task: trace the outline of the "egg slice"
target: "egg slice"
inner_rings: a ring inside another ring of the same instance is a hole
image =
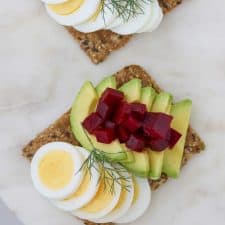
[[[123,185],[129,186],[129,190],[123,189],[121,191],[120,197],[118,202],[114,209],[108,214],[104,217],[100,219],[96,220],[94,220],[94,222],[99,223],[108,223],[116,220],[124,216],[128,211],[131,206],[133,200],[134,194],[134,185],[132,179],[132,175],[127,172],[125,173],[124,171],[123,176],[128,178],[128,180],[123,182]]]
[[[136,177],[135,176],[133,180],[134,184],[134,196],[132,204],[127,213],[123,216],[111,222],[120,223],[129,223],[134,221],[144,214],[144,212],[148,209],[151,199],[151,190],[147,179],[140,178]]]
[[[107,7],[104,8],[104,12],[103,14],[102,7],[100,7],[99,10],[98,14],[93,18],[86,22],[79,25],[73,27],[79,31],[87,33],[96,31],[102,29],[103,29],[113,22],[114,19],[115,21],[116,15]],[[105,0],[107,1],[109,0]]]
[[[112,193],[111,188],[112,184],[112,180],[109,176],[107,180],[106,180],[102,178],[100,182],[98,190],[94,198],[87,204],[83,207],[71,213],[75,216],[85,220],[95,221],[96,220],[102,218],[108,214],[114,209],[118,202],[120,198],[121,190],[121,185],[115,182],[114,185],[114,190]],[[118,177],[118,175],[114,173],[115,176]],[[109,165],[106,167],[110,167]]]
[[[48,4],[44,5],[46,6],[47,13],[57,22],[62,25],[69,26],[77,25],[83,23],[87,21],[94,16],[98,9],[99,9],[101,2],[101,0],[94,0],[96,1],[90,0],[84,0],[80,7],[78,9],[67,15],[61,15],[55,12],[51,9]]]
[[[53,201],[53,204],[60,209],[64,210],[65,211],[73,211],[78,209],[82,207],[92,200],[94,196],[95,196],[98,189],[98,183],[100,175],[97,170],[98,170],[98,166],[95,162],[95,168],[93,167],[91,168],[91,172],[90,172],[86,170],[84,172],[84,176],[80,185],[76,192],[74,193],[70,196],[63,200]],[[84,161],[88,158],[89,154],[86,150],[80,147],[76,147],[76,151],[77,149],[81,154],[83,158]]]
[[[79,187],[81,183],[84,174],[80,169],[82,165],[82,156],[80,152],[76,150],[74,146],[70,144],[62,142],[53,142],[42,146],[37,152],[34,156],[31,163],[31,176],[34,186],[40,194],[48,198],[53,199],[63,199],[69,196],[76,191]]]
[[[158,11],[158,17],[155,22],[154,25],[150,26],[149,25],[146,29],[147,32],[151,32],[155,30],[160,24],[162,22],[163,16],[163,12],[161,8],[159,6]]]
[[[150,18],[152,14],[152,5],[153,5],[152,1],[148,1],[150,2],[143,2],[142,5],[143,9],[143,13],[138,14],[136,17],[131,18],[127,21],[125,21],[121,24],[118,26],[111,29],[114,32],[122,35],[126,35],[138,32],[144,25],[146,25]]]
[[[159,4],[157,0],[154,0],[152,7],[153,12],[151,17],[145,26],[141,28],[138,32],[138,33],[147,32],[151,32],[155,30],[159,25],[161,22],[163,17],[163,13],[161,7],[160,8]]]
[[[79,9],[79,7],[83,4],[84,0],[70,0],[65,2],[64,2],[60,4],[48,4],[48,7],[53,11],[58,14],[63,15],[65,15],[70,14],[78,9]]]
[[[67,0],[40,0],[43,2],[49,4],[59,4],[69,1]]]

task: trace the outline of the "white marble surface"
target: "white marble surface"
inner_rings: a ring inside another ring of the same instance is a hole
[[[184,0],[183,4],[165,18],[160,28],[155,33],[136,36],[127,46],[111,55],[105,62],[97,66],[92,64],[65,30],[59,26],[47,16],[41,3],[37,0],[28,1],[22,0],[1,2],[0,13],[0,148],[0,197],[5,203],[25,225],[76,225],[81,224],[72,217],[57,210],[39,196],[32,186],[29,174],[29,164],[21,155],[21,148],[33,137],[66,110],[70,105],[78,89],[85,79],[90,79],[97,83],[104,76],[112,73],[126,65],[135,63],[144,66],[146,70],[153,74],[155,78],[163,88],[173,93],[176,99],[187,97],[192,98],[194,103],[192,119],[192,124],[205,140],[207,145],[206,151],[192,160],[183,170],[179,180],[171,180],[154,193],[150,210],[134,225],[190,225],[211,225],[213,222],[218,225],[225,224],[225,152],[224,148],[225,126],[225,0]]]

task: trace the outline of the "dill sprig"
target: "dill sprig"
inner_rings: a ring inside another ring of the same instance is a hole
[[[125,21],[130,20],[128,19],[133,18],[140,14],[142,14],[144,13],[143,6],[144,8],[144,4],[146,4],[152,1],[153,0],[102,0],[103,9],[102,10],[103,16],[104,14],[104,9],[105,7],[109,9],[114,13],[115,13]]]
[[[130,187],[131,180],[131,176],[127,176],[125,175],[127,171],[126,169],[121,166],[117,163],[111,161],[110,159],[110,155],[115,154],[119,154],[117,153],[108,153],[95,149],[93,149],[90,153],[89,155],[83,163],[79,171],[84,170],[86,174],[88,171],[90,174],[90,178],[92,175],[92,169],[95,169],[100,175],[98,182],[98,184],[103,181],[104,186],[104,190],[108,190],[108,187],[110,187],[110,192],[113,193],[115,192],[115,185],[120,185],[123,190],[129,191],[131,186]]]
[[[91,179],[92,175],[92,169],[96,170],[100,175],[97,183],[103,182],[104,186],[104,190],[107,191],[109,186],[111,190],[109,190],[112,194],[115,193],[115,187],[116,185],[120,185],[123,190],[129,191],[131,187],[132,177],[133,176],[126,176],[127,172],[127,170],[118,163],[113,162],[112,158],[114,158],[113,156],[117,155],[118,154],[124,154],[124,152],[113,153],[109,153],[96,149],[93,144],[92,141],[89,136],[87,131],[84,129],[87,138],[93,147],[93,148],[89,155],[84,161],[78,172],[84,171],[86,176],[86,173],[89,173]]]

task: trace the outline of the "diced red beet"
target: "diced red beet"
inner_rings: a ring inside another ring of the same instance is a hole
[[[170,149],[173,148],[178,141],[181,137],[182,135],[177,131],[172,128],[171,128],[169,132],[168,141],[169,139],[169,147]]]
[[[135,131],[134,134],[141,136],[144,138],[145,138],[144,132],[142,127],[141,127]]]
[[[107,104],[103,102],[99,102],[97,106],[96,112],[101,116],[103,120],[105,120],[109,118],[112,112],[113,108],[112,106],[108,105]]]
[[[98,113],[94,112],[95,113],[91,113],[82,123],[83,127],[90,133],[92,134],[94,130],[98,128],[102,125],[103,121],[103,120],[99,115]]]
[[[140,119],[143,119],[145,115],[145,114],[147,111],[146,105],[145,104],[137,103],[132,103],[131,106],[131,111],[134,116]]]
[[[169,143],[168,140],[164,139],[153,139],[148,142],[149,146],[151,149],[151,150],[156,151],[162,151],[169,147]]]
[[[130,132],[123,127],[121,126],[120,125],[117,129],[117,135],[120,142],[120,143],[124,143],[128,140],[130,136]]]
[[[129,130],[132,134],[133,133],[139,129],[141,127],[142,123],[141,121],[137,119],[132,116],[129,116],[122,124],[122,126]]]
[[[170,129],[170,125],[173,118],[172,116],[162,113],[146,113],[145,119],[144,119],[143,123],[143,127],[145,134],[153,139],[166,139],[168,133]]]
[[[105,143],[105,144],[109,144],[114,140],[116,139],[115,133],[113,129],[107,128],[100,128],[102,129],[98,129],[94,131],[94,134],[98,142]]]
[[[108,120],[104,122],[104,127],[106,128],[115,129],[116,128],[116,124],[113,122]]]
[[[117,90],[111,88],[107,88],[103,93],[101,97],[100,98],[100,102],[103,102],[110,106],[114,106],[120,104],[120,103],[123,99],[124,98],[124,94],[121,92]]]
[[[133,133],[129,138],[127,142],[126,141],[126,146],[131,149],[135,151],[140,152],[144,149],[145,145],[145,142],[143,137],[137,135],[133,135]]]
[[[113,120],[117,125],[122,123],[130,114],[131,113],[131,109],[130,104],[129,104],[126,102],[122,102],[119,106],[118,104],[118,108],[117,108],[115,113],[113,117]]]

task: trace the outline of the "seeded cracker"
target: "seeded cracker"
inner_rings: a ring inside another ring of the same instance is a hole
[[[72,133],[70,126],[69,115],[69,111],[64,114],[56,121],[46,129],[42,132],[26,146],[25,146],[23,150],[23,154],[27,159],[31,160],[38,148],[45,144],[49,142],[58,141],[63,141],[68,142],[75,145],[78,145],[78,143],[75,139]],[[118,87],[119,87],[124,83],[135,77],[141,79],[143,86],[151,86],[159,92],[161,91],[160,87],[156,83],[140,66],[132,65],[122,69],[122,70],[116,73],[115,75]],[[183,159],[182,166],[186,164],[190,158],[196,154],[201,152],[204,148],[204,142],[200,138],[198,134],[190,127],[187,135]],[[161,185],[167,181],[167,177],[164,173],[159,180],[150,182],[152,190],[156,190]],[[88,221],[83,222],[87,225],[95,225],[97,224]],[[111,223],[107,223],[110,225]]]
[[[72,27],[65,27],[73,37],[73,38],[79,42],[80,46],[90,58],[93,63],[97,64],[105,60],[108,55],[113,51],[122,47],[129,41],[132,36],[133,35],[120,35],[112,32],[108,30],[102,30],[91,33],[83,33],[79,32]],[[182,2],[182,0],[159,0],[160,5],[162,8],[164,13],[168,12],[174,8]]]

